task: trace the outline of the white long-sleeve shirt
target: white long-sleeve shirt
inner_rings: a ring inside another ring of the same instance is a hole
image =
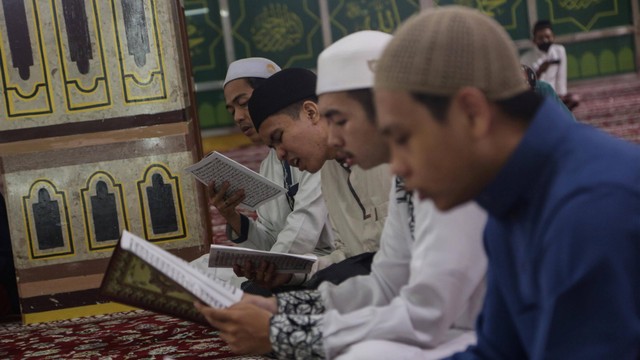
[[[354,344],[370,340],[385,340],[425,348],[437,347],[444,339],[445,333],[452,328],[472,329],[483,300],[487,262],[482,243],[482,232],[487,218],[486,213],[475,204],[468,203],[446,213],[439,212],[431,201],[409,201],[410,197],[399,182],[391,188],[389,212],[381,239],[380,249],[374,258],[370,275],[351,278],[338,285],[323,283],[317,292],[301,292],[278,295],[279,312],[272,320],[271,336],[274,349],[279,357],[286,357],[296,351],[308,351],[308,356],[333,358]],[[305,324],[306,337],[297,336],[298,342],[281,344],[279,340],[290,337],[292,333],[300,334],[299,324]],[[301,314],[299,309],[307,309]]]
[[[326,203],[335,237],[335,250],[329,255],[320,257],[318,261],[318,271],[334,263],[340,262],[346,258],[366,252],[378,251],[380,238],[386,217],[389,200],[388,196],[391,174],[387,163],[368,170],[364,170],[357,166],[346,169],[336,161],[330,160],[325,162],[321,170],[322,178],[322,190]]]
[[[330,253],[334,248],[333,232],[328,218],[328,214],[321,188],[321,173],[313,174],[290,166],[290,186],[297,187],[297,191],[293,197],[295,200],[292,208],[286,195],[281,196],[260,206],[257,210],[257,221],[244,216],[241,221],[243,230],[243,234],[235,234],[228,225],[227,232],[229,239],[243,247],[276,252],[300,254],[311,253],[321,256]],[[260,168],[260,174],[276,183],[286,187],[286,176],[283,164],[277,157],[276,152],[272,149],[262,162]]]
[[[399,342],[423,348],[434,348],[442,342],[444,334],[452,327],[473,329],[475,319],[481,308],[485,288],[484,281],[487,265],[482,243],[482,233],[488,215],[476,204],[469,203],[446,213],[439,212],[430,200],[414,202],[415,234],[410,234],[411,213],[404,196],[403,190],[395,188],[396,192],[391,194],[390,210],[381,240],[381,248],[374,258],[371,275],[352,278],[337,286],[326,282],[319,287],[326,307],[323,334],[325,352],[328,358],[333,358],[347,347],[360,341],[380,339]]]
[[[535,47],[523,54],[520,60],[522,64],[529,66],[536,72],[543,62],[549,60],[561,60],[558,64],[551,64],[546,71],[540,75],[539,79],[548,83],[553,87],[557,94],[561,96],[566,95],[567,91],[567,58],[564,46],[557,44],[552,44],[547,52],[544,52]]]

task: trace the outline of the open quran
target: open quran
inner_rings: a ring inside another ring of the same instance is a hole
[[[256,172],[233,160],[217,152],[212,152],[200,161],[184,169],[193,174],[198,180],[206,185],[215,182],[215,189],[217,193],[223,182],[227,181],[230,185],[225,194],[225,199],[239,189],[244,189],[245,193],[245,197],[241,204],[245,207],[251,210],[255,210],[258,206],[282,194],[286,193],[286,189],[280,186]]]
[[[259,266],[262,261],[266,261],[274,263],[278,272],[283,273],[309,273],[313,265],[316,261],[317,257],[313,255],[302,255],[264,251],[233,246],[215,245],[211,245],[209,261],[209,267],[231,268],[235,264],[244,264],[245,261],[251,261],[254,268]]]
[[[113,253],[101,285],[100,294],[111,300],[133,306],[206,324],[204,317],[195,308],[193,303],[196,299],[207,305],[218,308],[225,308],[232,305],[241,299],[243,292],[239,288],[218,279],[212,278],[191,265],[187,262],[154,244],[132,234],[125,230]]]

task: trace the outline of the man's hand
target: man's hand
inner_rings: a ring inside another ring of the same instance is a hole
[[[240,216],[236,209],[237,206],[244,200],[245,196],[243,189],[238,190],[226,199],[225,200],[224,196],[230,185],[225,180],[217,193],[215,189],[215,181],[208,185],[210,210],[217,209],[219,212],[231,226],[236,233],[240,233]]]
[[[216,192],[215,187],[215,182],[212,182],[208,187],[210,203],[213,206],[226,218],[234,213],[235,213],[235,209],[241,202],[245,197],[243,189],[239,189],[226,199],[224,196],[229,188],[229,183],[225,181],[222,184],[218,192]]]
[[[211,325],[219,330],[220,338],[224,340],[230,347],[232,352],[239,354],[264,354],[270,352],[272,348],[269,337],[269,333],[271,313],[254,305],[244,302],[240,302],[226,309],[215,309],[196,302],[194,304],[196,308],[206,319]]]
[[[538,68],[536,71],[536,75],[538,78],[545,72],[546,72],[551,65],[557,64],[560,62],[557,60],[545,60]]]
[[[245,277],[257,285],[267,289],[272,289],[287,284],[293,276],[292,274],[277,273],[275,264],[267,261],[262,261],[256,270],[251,261],[246,260],[243,265],[235,264],[233,268],[235,274],[240,277]]]

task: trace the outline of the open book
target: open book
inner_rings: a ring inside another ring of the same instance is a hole
[[[231,268],[235,264],[243,264],[247,260],[251,261],[254,267],[258,267],[263,260],[273,262],[276,266],[277,272],[282,273],[310,273],[313,264],[317,261],[317,257],[313,255],[301,255],[264,251],[232,246],[215,245],[211,245],[209,261],[209,267]]]
[[[255,210],[259,205],[280,195],[286,193],[286,189],[263,176],[227,157],[217,152],[213,152],[198,162],[186,168],[185,170],[192,173],[198,180],[207,185],[214,181],[216,192],[218,191],[223,182],[227,181],[230,185],[225,195],[225,199],[236,191],[243,188],[245,192],[245,198],[241,204],[245,207],[251,210]]]
[[[206,323],[205,318],[192,306],[195,300],[216,308],[225,308],[237,302],[242,298],[243,291],[230,284],[210,277],[191,265],[186,261],[151,243],[130,233],[125,230],[111,258],[100,288],[101,295],[112,300],[134,306],[194,321]]]

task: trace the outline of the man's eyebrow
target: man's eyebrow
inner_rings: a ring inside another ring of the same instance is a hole
[[[329,118],[329,119],[340,114],[340,111],[334,109],[330,109],[325,111],[320,115],[323,117]]]

